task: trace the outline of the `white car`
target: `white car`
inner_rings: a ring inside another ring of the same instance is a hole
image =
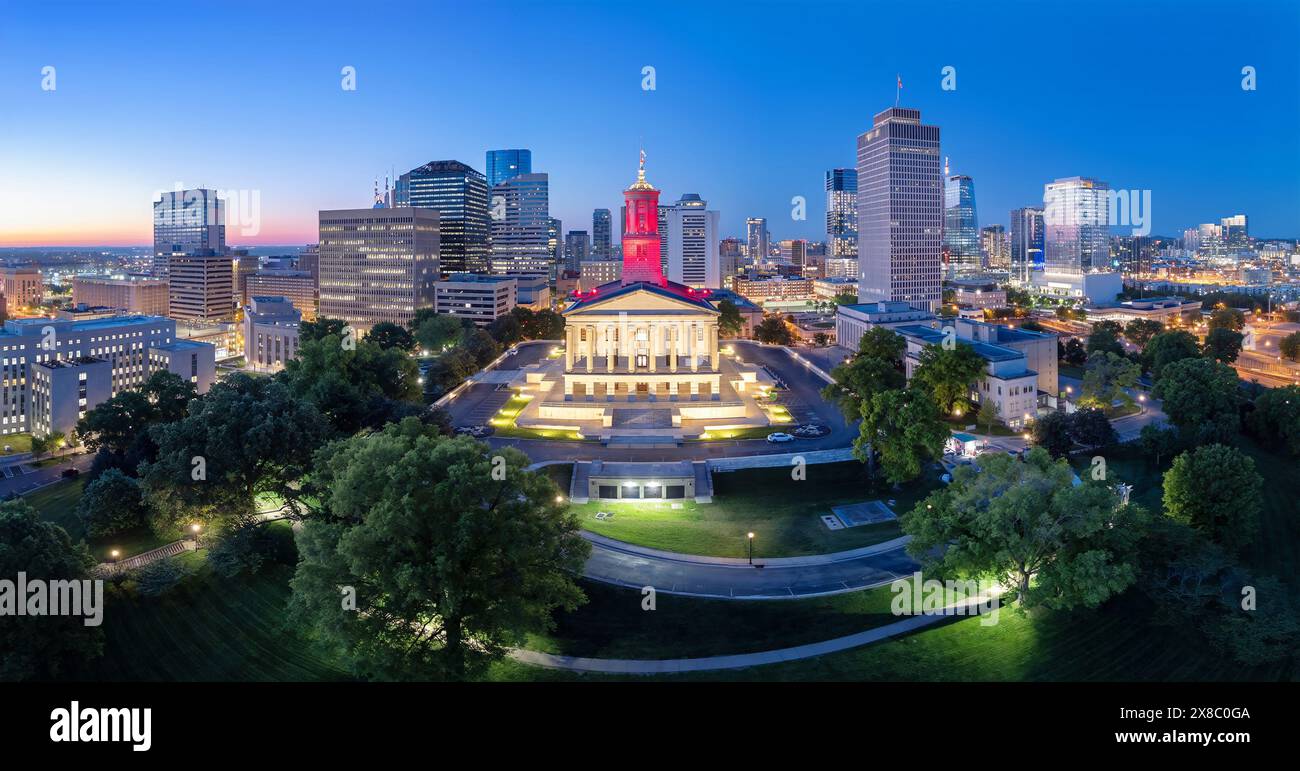
[[[796,440],[794,436],[790,434],[781,432],[776,432],[768,435],[765,439],[770,443],[782,443]]]

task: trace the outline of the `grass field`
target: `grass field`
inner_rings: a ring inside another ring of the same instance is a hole
[[[286,625],[285,611],[291,592],[288,583],[294,568],[283,561],[268,565],[258,574],[229,579],[208,570],[201,554],[185,556],[197,572],[180,586],[159,598],[117,596],[108,600],[104,618],[105,646],[104,655],[82,674],[81,679],[120,681],[305,681],[346,679],[347,675],[315,652],[309,643]],[[272,526],[285,539],[293,538],[287,523]],[[287,543],[288,554],[292,554],[292,543]]]
[[[756,602],[696,599],[660,593],[655,598],[655,610],[643,610],[641,592],[585,580],[580,582],[589,602],[572,613],[559,615],[554,632],[529,638],[527,648],[556,654],[608,658],[663,658],[694,657],[758,651],[810,643],[856,632],[898,620],[888,612],[891,596],[888,587],[811,599]]]
[[[831,513],[832,506],[881,498],[896,500],[895,513],[904,513],[939,483],[932,481],[910,483],[898,491],[871,492],[861,464],[853,461],[844,463],[808,465],[806,480],[793,481],[790,468],[781,467],[714,473],[713,503],[698,504],[690,500],[671,502],[621,502],[599,501],[572,505],[584,528],[609,537],[658,549],[710,556],[744,557],[747,553],[747,533],[754,532],[754,556],[771,557],[819,554],[861,547],[888,540],[901,534],[895,522],[829,531],[819,517]],[[613,512],[612,520],[595,520],[596,512]]]
[[[32,437],[30,433],[17,433],[5,435],[0,440],[0,455],[13,455],[31,452]],[[4,449],[7,445],[11,449],[7,451]]]
[[[119,534],[108,538],[88,539],[83,524],[75,510],[84,488],[84,478],[78,478],[53,483],[23,496],[25,500],[37,510],[43,518],[64,528],[74,542],[85,540],[97,561],[109,561],[111,551],[118,550],[122,558],[142,553],[174,541],[182,537],[180,532],[157,534],[146,528]]]

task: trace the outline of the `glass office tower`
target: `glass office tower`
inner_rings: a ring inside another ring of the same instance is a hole
[[[981,258],[974,186],[972,178],[964,175],[951,175],[945,181],[945,200],[944,241],[948,254],[948,271],[950,276],[960,276],[979,272],[981,268]]]
[[[487,179],[488,185],[494,187],[520,175],[531,174],[532,170],[531,151],[526,149],[487,150],[486,159]]]
[[[440,244],[440,269],[445,272],[485,272],[488,267],[488,216],[489,190],[485,176],[466,164],[453,160],[430,162],[399,176],[396,187],[396,206],[434,209],[439,212]]]
[[[1024,207],[1010,211],[1010,252],[1012,276],[1023,282],[1028,282],[1035,271],[1042,272],[1044,265],[1044,226],[1042,209],[1034,207]]]
[[[1079,274],[1109,269],[1109,187],[1107,183],[1084,177],[1060,178],[1045,185],[1043,217],[1046,229],[1045,242],[1045,272],[1056,274]]]
[[[856,169],[842,168],[827,171],[825,177],[826,203],[826,231],[830,257],[835,258],[857,257],[857,204],[858,182]]]

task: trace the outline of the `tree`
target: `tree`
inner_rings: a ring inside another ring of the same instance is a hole
[[[861,417],[864,405],[877,393],[903,388],[906,384],[905,375],[890,361],[872,356],[860,354],[854,358],[834,368],[831,373],[834,383],[823,388],[821,394],[824,400],[838,405],[847,422],[851,422]]]
[[[299,333],[300,345],[313,341],[321,340],[330,335],[342,338],[349,324],[344,320],[320,316],[316,321],[303,321],[299,327]]]
[[[903,357],[906,351],[906,340],[889,328],[876,326],[866,331],[859,340],[858,348],[856,356],[880,359],[888,362],[895,366],[901,373]]]
[[[1254,461],[1236,448],[1220,444],[1210,444],[1179,454],[1164,476],[1164,508],[1167,515],[1175,520],[1193,527],[1234,554],[1252,542],[1258,528],[1258,517],[1261,506],[1263,480],[1256,471]]]
[[[419,403],[422,399],[418,365],[408,356],[396,349],[385,349],[368,339],[359,340],[350,348],[343,347],[341,338],[331,334],[322,339],[301,344],[297,357],[287,362],[285,371],[276,376],[287,384],[292,393],[314,405],[337,431],[350,435],[365,427],[376,427],[366,423],[366,414],[373,412],[372,401],[376,396],[397,401]]]
[[[187,414],[189,404],[197,395],[195,384],[169,371],[159,370],[152,373],[139,390],[145,395],[153,406],[152,422],[170,422],[178,420]]]
[[[834,299],[834,305],[853,305],[858,303],[858,298],[856,294],[850,293],[843,293],[835,295]]]
[[[1122,328],[1118,322],[1108,320],[1094,323],[1088,338],[1086,351],[1090,357],[1100,352],[1108,352],[1121,357],[1124,355],[1124,349],[1120,339]]]
[[[1044,448],[1053,458],[1065,456],[1075,444],[1072,435],[1070,417],[1063,412],[1055,411],[1041,416],[1033,421],[1031,429],[1031,442],[1034,446]]]
[[[795,342],[794,334],[780,315],[769,315],[764,317],[762,321],[754,327],[754,336],[759,342],[776,345],[791,345]]]
[[[1202,358],[1180,360],[1166,366],[1153,391],[1155,396],[1163,400],[1163,409],[1170,421],[1188,436],[1220,441],[1232,435],[1238,429],[1238,380],[1235,370],[1228,365]]]
[[[1134,319],[1125,326],[1123,332],[1125,338],[1140,349],[1144,349],[1153,337],[1163,331],[1164,327],[1162,323],[1151,319]]]
[[[985,369],[985,362],[970,345],[959,342],[950,348],[935,344],[927,345],[921,350],[920,365],[913,375],[913,384],[929,392],[934,398],[941,411],[947,414],[964,414],[971,410],[970,393],[973,385]]]
[[[814,333],[812,344],[817,347],[824,347],[829,344],[830,338],[828,334],[823,332]]]
[[[996,403],[991,399],[983,399],[980,404],[977,415],[977,424],[985,426],[985,434],[991,434],[993,425],[998,422],[999,410]]]
[[[1177,452],[1181,446],[1181,438],[1179,432],[1172,428],[1163,428],[1154,424],[1146,424],[1141,430],[1139,436],[1139,443],[1143,453],[1158,467],[1161,465],[1161,459],[1172,455]]]
[[[93,538],[100,538],[139,529],[146,525],[148,512],[142,497],[141,487],[138,481],[117,469],[108,469],[86,485],[76,508],[76,513],[84,525],[87,535]]]
[[[64,614],[60,615],[35,615],[18,619],[7,617],[0,621],[0,681],[44,680],[65,677],[82,662],[98,657],[102,651],[102,626],[84,626],[85,616]],[[81,581],[90,578],[89,571],[94,561],[83,544],[74,545],[64,529],[42,519],[26,501],[20,499],[0,502],[0,575],[11,582],[22,572],[29,581]],[[5,616],[15,615],[16,611],[10,607]],[[28,597],[20,597],[17,602],[28,602]]]
[[[1062,346],[1058,354],[1060,359],[1067,364],[1074,366],[1081,366],[1087,361],[1087,352],[1082,342],[1077,338],[1069,338]]]
[[[177,422],[154,426],[150,432],[159,449],[157,461],[141,465],[141,474],[152,512],[162,523],[173,524],[199,519],[221,526],[248,520],[255,513],[255,497],[270,493],[299,509],[302,495],[298,482],[310,466],[311,453],[327,439],[330,428],[311,402],[295,398],[287,387],[277,380],[236,373],[215,384],[203,399],[196,400],[189,415]]]
[[[497,342],[503,345],[514,345],[524,339],[524,328],[519,316],[512,313],[500,316],[491,323],[488,328],[488,334]]]
[[[1206,337],[1203,350],[1205,355],[1221,362],[1228,363],[1235,361],[1241,351],[1244,337],[1242,333],[1223,327],[1211,328]]]
[[[461,345],[473,358],[479,369],[490,363],[500,355],[502,346],[485,331],[477,328],[466,328],[462,336]]]
[[[738,337],[743,330],[743,320],[738,307],[729,299],[722,299],[717,306],[720,313],[719,320],[719,333],[725,337]]]
[[[308,520],[297,537],[301,558],[293,581],[292,613],[304,622],[360,676],[376,679],[463,679],[477,675],[530,633],[548,630],[555,609],[573,610],[584,598],[574,581],[589,551],[576,519],[557,498],[557,489],[545,474],[525,470],[530,461],[514,448],[492,449],[467,437],[445,438],[409,419],[373,435],[337,442],[321,451],[318,464],[327,516]],[[355,612],[340,602],[340,585],[355,590]]]
[[[1264,390],[1254,401],[1254,409],[1246,416],[1247,428],[1264,444],[1274,449],[1282,449],[1293,455],[1300,455],[1300,386],[1290,385],[1283,387]]]
[[[1225,593],[1218,596],[1219,613],[1210,617],[1205,627],[1206,634],[1217,649],[1227,654],[1240,663],[1252,666],[1293,657],[1300,641],[1300,607],[1292,591],[1275,577],[1263,576],[1249,580],[1258,603],[1250,610],[1243,609],[1240,594],[1229,595]]]
[[[1294,332],[1280,339],[1279,346],[1280,353],[1286,358],[1293,361],[1300,360],[1300,332]]]
[[[457,347],[445,352],[432,362],[425,376],[425,397],[435,399],[439,398],[477,371],[478,367],[472,355],[466,349]]]
[[[366,339],[377,344],[382,350],[394,349],[404,352],[409,352],[415,349],[416,343],[414,336],[406,329],[392,322],[381,322],[374,325],[366,335]]]
[[[1106,417],[1103,410],[1094,408],[1086,408],[1078,410],[1069,416],[1068,430],[1072,440],[1086,447],[1094,448],[1112,444],[1118,439],[1117,434]]]
[[[1219,307],[1212,312],[1208,321],[1209,330],[1220,329],[1227,329],[1231,331],[1239,332],[1244,328],[1245,322],[1244,314],[1238,309],[1227,307]]]
[[[1130,408],[1135,401],[1126,389],[1134,388],[1141,373],[1139,365],[1122,356],[1107,350],[1096,352],[1088,358],[1079,401],[1080,405],[1109,409],[1117,400]]]
[[[1155,335],[1144,349],[1143,357],[1146,368],[1150,371],[1154,379],[1159,380],[1167,366],[1183,359],[1200,357],[1201,353],[1196,337],[1184,330],[1174,330]]]
[[[88,449],[95,450],[106,448],[119,455],[123,455],[129,449],[157,418],[159,410],[142,390],[124,390],[104,401],[89,411],[78,422],[76,431]]]
[[[163,558],[146,565],[135,572],[134,577],[136,581],[137,588],[141,595],[148,597],[157,597],[167,593],[180,584],[192,572],[185,563],[179,560],[170,558]]]
[[[981,457],[980,468],[962,466],[954,469],[952,483],[929,496],[901,518],[902,531],[913,537],[906,550],[923,563],[923,569],[945,575],[993,573],[1002,585],[1017,589],[1022,607],[1044,606],[1053,608],[1094,607],[1127,588],[1137,577],[1137,548],[1148,517],[1139,507],[1120,504],[1117,492],[1104,483],[1088,481],[1075,486],[1073,472],[1065,460],[1053,460],[1046,451],[1036,448],[1026,454],[1022,463],[1002,453]]]
[[[432,309],[420,309],[411,323],[412,332],[421,350],[435,354],[459,339],[463,329],[462,321],[450,315],[432,313]]]
[[[854,456],[866,463],[873,452],[879,455],[884,476],[890,483],[899,484],[915,478],[920,474],[925,462],[941,457],[949,432],[932,397],[925,391],[915,388],[877,392],[863,407],[859,436],[854,442]]]
[[[33,436],[31,442],[31,451],[34,458],[38,459],[49,451],[49,443],[45,437]]]

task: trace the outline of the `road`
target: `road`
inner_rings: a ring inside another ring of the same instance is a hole
[[[76,468],[82,473],[87,473],[93,461],[94,453],[87,453],[63,458],[60,462],[37,468],[29,473],[23,474],[15,468],[15,476],[11,478],[0,478],[0,498],[13,493],[23,494],[60,479],[63,471],[70,467]]]
[[[659,592],[700,597],[732,599],[787,599],[857,591],[912,574],[919,566],[904,551],[904,538],[874,547],[808,558],[774,559],[756,559],[753,567],[744,560],[698,557],[654,550],[632,545],[584,532],[593,549],[584,569],[584,576],[599,581],[639,589],[652,587]]]

